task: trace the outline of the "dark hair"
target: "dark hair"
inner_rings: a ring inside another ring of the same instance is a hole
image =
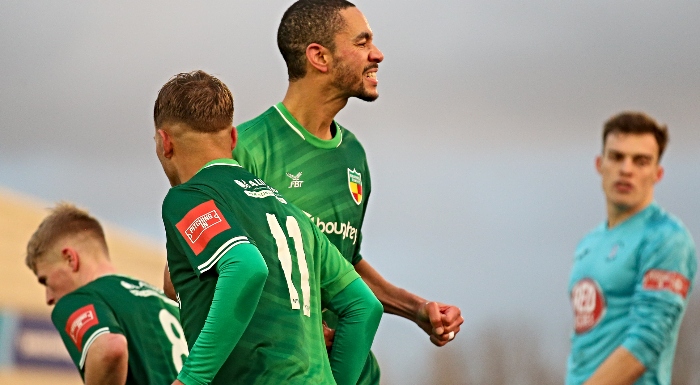
[[[277,38],[278,47],[287,65],[289,81],[293,81],[303,78],[306,74],[306,48],[313,43],[319,44],[334,53],[335,49],[334,39],[337,33],[345,27],[345,22],[339,11],[356,6],[345,0],[299,0],[290,6],[286,11],[283,16],[278,29]]]
[[[180,73],[169,80],[160,90],[154,106],[154,117],[155,127],[159,128],[165,123],[184,123],[195,131],[207,133],[214,133],[232,126],[234,106],[232,94],[226,85],[215,77],[210,75],[203,71],[199,70],[187,73]]]
[[[25,264],[35,272],[36,263],[42,259],[55,243],[67,236],[86,235],[97,241],[104,249],[107,253],[107,246],[103,229],[99,222],[86,211],[82,210],[71,204],[62,202],[58,204],[52,209],[50,214],[43,220],[31,237],[27,245]]]
[[[626,111],[612,117],[605,123],[602,136],[604,148],[608,135],[612,133],[639,134],[644,134],[648,133],[653,134],[658,145],[658,160],[660,160],[669,140],[669,136],[667,126],[658,124],[652,117],[642,112]]]

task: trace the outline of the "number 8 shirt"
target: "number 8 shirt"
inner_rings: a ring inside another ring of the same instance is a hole
[[[178,318],[177,304],[166,297],[161,290],[145,283],[129,277],[118,275],[106,275],[95,280],[62,297],[56,305],[52,313],[52,321],[58,330],[69,353],[84,379],[85,372],[85,361],[91,345],[96,338],[105,333],[123,334],[126,338],[128,345],[128,362],[127,385],[170,385],[175,378],[188,354],[187,345]]]
[[[270,272],[251,320],[240,339],[215,376],[211,384],[311,384],[334,384],[321,327],[321,306],[360,276],[301,210],[287,203],[279,193],[230,159],[219,159],[209,163],[187,182],[170,189],[163,203],[163,219],[167,240],[168,267],[181,307],[181,318],[186,338],[191,348],[202,330],[211,305],[217,281],[216,261],[238,244],[251,243],[256,245]]]
[[[680,325],[697,267],[694,242],[679,220],[662,210],[655,202],[645,209],[609,230],[605,221],[584,238],[577,247],[569,285],[569,291],[574,312],[574,330],[571,340],[572,346],[568,364],[566,385],[584,383],[616,348],[622,346],[647,368],[636,384],[670,384],[673,361]]]

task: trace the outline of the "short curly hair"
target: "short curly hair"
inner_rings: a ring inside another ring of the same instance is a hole
[[[604,125],[602,136],[603,146],[605,146],[607,138],[610,133],[643,134],[650,133],[654,136],[658,145],[658,160],[660,161],[669,140],[669,135],[667,125],[661,125],[654,119],[650,116],[642,112],[630,111],[625,111],[610,118]]]
[[[278,29],[277,38],[278,47],[287,65],[289,81],[293,81],[303,78],[306,74],[306,48],[311,44],[316,43],[328,49],[333,53],[335,49],[334,39],[337,33],[347,26],[339,11],[356,6],[345,0],[299,0],[287,9],[282,18]]]

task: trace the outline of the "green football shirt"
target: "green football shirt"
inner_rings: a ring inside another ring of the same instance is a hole
[[[233,153],[236,160],[244,167],[281,193],[289,201],[304,211],[311,220],[341,252],[346,259],[354,265],[361,260],[360,247],[362,239],[361,229],[371,188],[370,175],[365,152],[355,135],[334,121],[335,134],[331,140],[322,140],[311,134],[295,119],[282,103],[278,103],[259,116],[238,126],[238,141]],[[358,385],[379,385],[379,366],[371,352]],[[326,310],[322,317],[333,329],[337,323],[337,316]]]
[[[312,135],[298,123],[281,102],[255,118],[238,126],[238,142],[233,153],[236,160],[244,167],[281,193],[287,199],[306,213],[317,226],[353,265],[360,261],[361,229],[371,188],[370,176],[365,152],[361,144],[351,132],[334,122],[335,134],[331,140],[322,140]]]
[[[99,278],[62,297],[56,305],[52,313],[52,321],[58,330],[71,357],[84,379],[86,356],[91,345],[100,334],[115,333],[124,335],[128,343],[128,366],[127,385],[170,384],[174,381],[188,354],[188,350],[183,330],[179,322],[179,315],[177,304],[166,297],[161,290],[136,279],[119,275],[108,275]]]
[[[168,265],[172,281],[180,302],[182,323],[189,346],[193,346],[204,325],[212,300],[217,281],[216,264],[219,258],[240,243],[255,243],[267,265],[269,274],[253,317],[238,343],[214,378],[212,384],[334,384],[321,327],[321,312],[323,304],[359,277],[352,267],[310,221],[303,212],[287,202],[278,192],[244,169],[231,159],[219,159],[209,163],[187,182],[170,189],[163,203],[163,219],[167,240]]]

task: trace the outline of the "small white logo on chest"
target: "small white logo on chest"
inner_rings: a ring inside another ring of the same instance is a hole
[[[614,260],[617,256],[620,249],[622,245],[621,243],[617,243],[619,244],[615,244],[611,249],[607,257],[608,262],[609,261]]]
[[[301,178],[302,172],[300,172],[295,175],[288,173],[286,173],[287,176],[292,179],[290,184],[288,188],[298,188],[302,187],[302,185],[303,181],[299,179]]]

